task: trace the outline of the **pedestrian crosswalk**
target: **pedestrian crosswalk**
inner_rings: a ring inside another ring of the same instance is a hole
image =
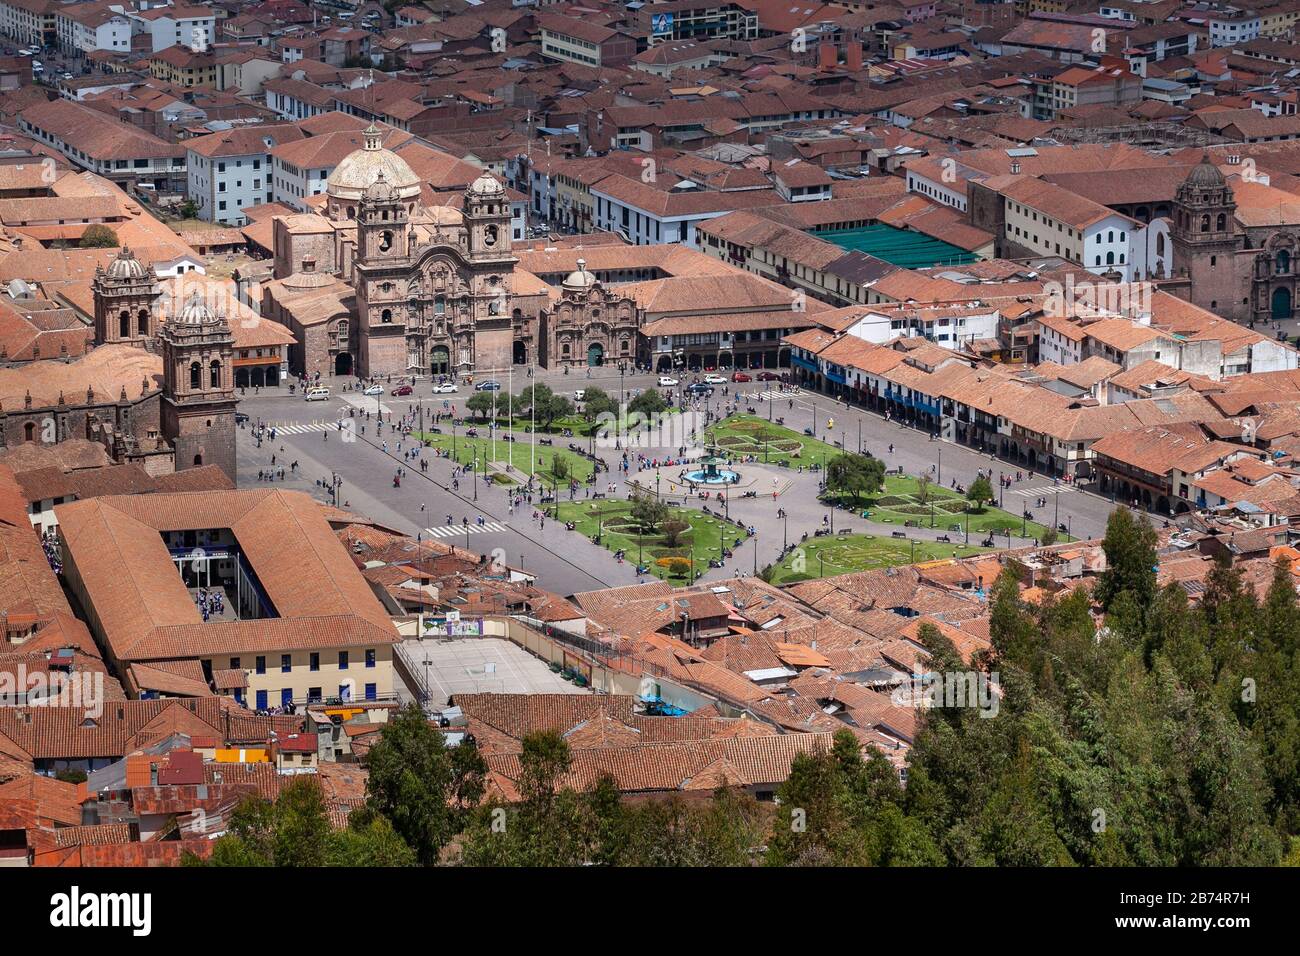
[[[281,435],[291,435],[318,432],[328,429],[337,430],[339,425],[334,422],[317,421],[308,423],[298,423],[270,426],[267,432],[269,437],[270,428],[274,428],[277,438]]]
[[[502,532],[508,530],[502,522],[493,520],[480,525],[476,523],[471,523],[467,525],[450,525],[427,528],[423,529],[424,534],[434,538],[444,538],[453,537],[458,535],[483,533]]]
[[[1020,489],[1010,489],[1011,493],[1019,496],[1037,498],[1057,494],[1064,493],[1070,490],[1073,486],[1066,484],[1043,486]]]
[[[792,399],[797,399],[802,397],[802,392],[798,390],[788,390],[784,391],[770,390],[763,390],[750,397],[754,400],[766,402],[769,401],[779,402],[783,401],[787,402]]]

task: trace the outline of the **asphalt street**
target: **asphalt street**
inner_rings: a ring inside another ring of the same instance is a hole
[[[563,594],[635,583],[635,560],[617,563],[609,552],[555,521],[538,521],[529,505],[510,511],[510,490],[460,476],[458,488],[452,488],[453,466],[448,459],[431,458],[427,475],[398,451],[398,439],[387,426],[376,436],[375,417],[379,408],[396,419],[420,406],[442,410],[444,400],[460,414],[472,390],[463,384],[456,395],[432,395],[429,381],[418,382],[412,397],[368,396],[342,391],[344,380],[329,382],[333,393],[329,402],[307,402],[283,388],[249,390],[241,396],[240,410],[252,420],[239,431],[239,485],[260,487],[258,473],[285,471],[286,479],[273,484],[305,491],[323,501],[332,501],[331,484],[338,477],[337,503],[384,525],[484,553],[537,573],[540,586]],[[859,448],[912,475],[932,470],[936,483],[968,485],[980,469],[1003,473],[1008,467],[998,460],[813,393],[779,394],[775,383],[755,382],[728,386],[729,393],[739,389],[739,410],[782,419],[796,431],[815,426],[818,437],[852,450]],[[822,527],[827,510],[817,502],[818,475],[781,471],[788,489],[777,498],[731,499],[730,515],[757,529],[752,542],[746,542],[722,568],[708,570],[705,580],[752,572],[779,557],[783,544]],[[1017,515],[1027,506],[1036,519],[1051,524],[1067,524],[1076,538],[1100,535],[1113,504],[1097,495],[1026,474],[1002,493],[1002,507]],[[591,376],[542,373],[537,378],[562,394],[597,385],[616,395],[655,386],[656,375],[619,375],[616,368],[593,369]],[[898,530],[837,511],[834,527],[879,533]],[[255,444],[251,425],[260,422],[278,427],[276,440]],[[627,489],[616,473],[601,476],[597,491],[614,481],[614,496],[626,497]],[[944,528],[908,530],[917,540],[933,540]],[[356,409],[353,434],[339,430],[336,422]],[[622,454],[612,448],[596,451],[613,467]],[[707,408],[717,412],[726,401],[719,388]],[[512,382],[516,393],[526,385],[527,376],[519,373]],[[400,488],[392,484],[398,466],[407,467]],[[1036,506],[1040,496],[1047,499],[1047,509]],[[699,508],[714,502],[692,501]]]

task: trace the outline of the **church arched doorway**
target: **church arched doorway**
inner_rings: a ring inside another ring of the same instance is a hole
[[[1271,315],[1273,320],[1291,319],[1292,315],[1292,299],[1290,290],[1284,287],[1280,287],[1273,290],[1271,302]]]
[[[513,364],[518,365],[524,365],[528,363],[527,346],[525,342],[516,339],[513,345]]]
[[[352,374],[353,366],[353,360],[350,352],[341,352],[336,355],[335,364],[335,374],[339,376],[347,376]]]
[[[589,347],[587,353],[587,364],[591,367],[598,367],[603,365],[604,353],[604,349],[602,345],[598,343],[592,343]]]
[[[445,346],[435,346],[431,351],[430,368],[431,374],[438,375],[445,375],[451,371],[449,349]]]
[[[661,372],[668,372],[672,370],[672,362],[670,357],[666,355],[663,355],[658,358],[656,371]]]
[[[269,387],[278,385],[279,381],[278,375],[279,371],[278,367],[274,366],[267,366],[265,369],[265,385]]]

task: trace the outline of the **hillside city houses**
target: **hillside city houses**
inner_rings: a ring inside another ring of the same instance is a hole
[[[1179,583],[1196,602],[1216,562],[1228,561],[1262,595],[1281,557],[1300,578],[1300,0],[836,0],[634,0],[320,0],[0,0],[0,866],[171,866],[209,854],[238,803],[313,775],[336,828],[366,799],[367,756],[398,709],[416,702],[453,742],[470,739],[485,758],[490,799],[520,801],[522,740],[548,729],[569,741],[574,788],[608,775],[627,798],[706,794],[727,785],[771,801],[798,754],[824,750],[842,729],[901,774],[924,712],[895,692],[926,669],[921,628],[934,626],[973,668],[991,647],[989,587],[1009,567],[1030,603],[1094,586],[1106,567],[1099,526],[1041,540],[1027,530],[966,553],[774,582],[721,555],[706,574],[673,581],[591,548],[626,577],[607,587],[557,587],[540,548],[477,549],[469,521],[443,535],[394,521],[386,472],[367,490],[340,479],[325,451],[367,420],[402,480],[424,472],[398,443],[408,395],[448,433],[478,381],[516,392],[537,380],[570,394],[596,371],[615,399],[633,374],[667,389],[711,373],[756,388],[764,418],[810,403],[814,438],[827,417],[861,413],[924,447],[981,454],[984,467],[1148,515],[1158,531],[1158,583]],[[265,425],[317,389],[344,406],[300,413],[323,464],[310,473]],[[435,649],[498,647],[556,684],[516,686],[485,666],[434,662]],[[533,484],[514,458],[499,484]],[[508,512],[527,525],[534,499]]]

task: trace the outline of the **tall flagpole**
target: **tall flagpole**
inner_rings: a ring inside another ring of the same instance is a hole
[[[529,479],[531,481],[536,472],[536,438],[535,415],[535,393],[536,375],[530,362],[531,381],[530,418],[531,452],[530,474]]]
[[[508,369],[508,396],[511,398],[507,408],[508,420],[512,429],[513,425],[513,386],[512,382],[513,368],[513,356],[512,361]],[[509,443],[508,456],[509,467],[513,468],[513,443]]]

